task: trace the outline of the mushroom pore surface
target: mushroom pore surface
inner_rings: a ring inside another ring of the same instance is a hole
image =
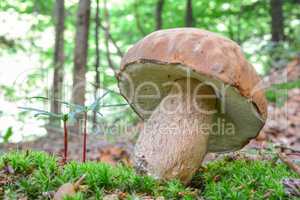
[[[216,100],[214,91],[211,87],[200,82],[198,80],[184,78],[174,82],[173,86],[169,93],[156,108],[146,123],[144,129],[141,133],[136,144],[135,155],[135,165],[137,170],[148,174],[160,179],[170,179],[175,178],[179,179],[184,183],[188,183],[196,171],[200,166],[203,159],[207,151],[209,133],[208,129],[200,128],[209,126],[213,120],[213,112],[216,107]]]

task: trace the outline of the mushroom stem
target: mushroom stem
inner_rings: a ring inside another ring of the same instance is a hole
[[[216,106],[216,100],[214,91],[211,87],[193,79],[182,79],[175,82],[170,92],[161,102],[154,111],[146,123],[144,129],[141,133],[138,139],[135,150],[135,166],[138,171],[146,173],[160,179],[171,179],[175,178],[180,180],[186,184],[191,180],[194,173],[198,170],[207,151],[208,139],[210,127],[212,123],[213,117],[212,113]]]

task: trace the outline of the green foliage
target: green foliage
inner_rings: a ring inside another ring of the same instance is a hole
[[[276,89],[285,89],[289,90],[295,88],[300,88],[300,80],[295,80],[295,81],[283,83],[278,84],[274,84],[273,87]]]
[[[200,194],[206,199],[216,200],[223,199],[233,200],[254,199],[262,199],[268,193],[268,199],[290,199],[284,193],[281,180],[287,177],[296,177],[296,174],[290,171],[287,166],[276,161],[254,160],[241,159],[233,160],[224,159],[209,163],[206,170],[201,175],[204,184],[204,188],[202,192],[190,187],[185,187],[179,181],[174,180],[163,183],[158,181],[151,177],[137,175],[132,168],[119,165],[115,167],[107,164],[94,162],[80,163],[73,161],[62,167],[57,164],[57,159],[44,153],[38,152],[11,152],[0,157],[0,170],[5,166],[11,166],[15,172],[12,176],[14,180],[11,184],[3,185],[7,195],[13,197],[26,196],[30,199],[37,199],[43,197],[43,192],[56,191],[63,184],[69,182],[75,182],[80,177],[85,174],[86,176],[82,184],[87,186],[87,190],[78,192],[75,197],[69,197],[65,199],[85,199],[92,198],[100,199],[107,194],[113,193],[117,191],[125,192],[127,194],[127,199],[136,199],[139,195],[163,196],[167,199],[183,199],[187,200],[194,199]]]
[[[50,15],[52,14],[51,11],[54,4],[53,5],[52,1],[43,1],[25,0],[11,0],[9,1],[1,1],[0,6],[1,9],[5,9],[6,10],[11,9],[9,10],[14,10],[21,13],[32,13],[36,12],[45,15]]]
[[[175,180],[172,181],[168,182],[167,182],[164,189],[163,194],[167,199],[180,199],[182,198],[187,199],[192,198],[192,200],[194,195],[192,195],[190,194],[190,190],[189,188],[185,188],[179,181]]]
[[[291,199],[285,196],[282,185],[281,180],[286,177],[297,177],[294,173],[290,172],[287,166],[281,164],[268,161],[252,160],[238,160],[230,161],[222,160],[208,164],[207,171],[204,175],[206,184],[203,193],[204,196],[211,200],[226,199],[234,200],[253,199],[264,199],[265,193],[270,193],[268,199]]]
[[[25,152],[11,152],[0,157],[0,167],[3,168],[5,163],[10,163],[8,164],[12,166],[16,173],[17,173],[32,172],[33,169],[38,168],[42,170],[49,170],[53,172],[57,167],[57,158],[55,157],[42,152],[27,151]]]
[[[12,100],[18,100],[19,98],[17,97],[15,88],[8,86],[4,85],[0,85],[0,89],[3,94],[5,99]]]
[[[84,200],[85,199],[83,194],[79,192],[75,194],[76,195],[72,197],[66,196],[68,197],[64,197],[64,200]]]
[[[5,132],[3,136],[2,137],[4,143],[8,143],[9,140],[13,134],[13,130],[12,127],[9,127]]]
[[[296,88],[300,88],[300,80],[295,80],[295,81],[283,83],[271,85],[273,86],[271,88],[267,90],[265,94],[267,99],[271,102],[275,102],[279,104],[277,105],[283,105],[283,104],[287,98],[288,89],[289,90]]]
[[[76,120],[76,116],[82,113],[91,111],[96,113],[102,116],[102,115],[99,111],[100,106],[100,102],[108,93],[109,92],[105,92],[101,97],[97,98],[94,102],[87,106],[83,106],[60,100],[55,99],[54,101],[56,101],[68,107],[70,111],[68,112],[70,113],[55,113],[39,109],[28,107],[18,107],[21,109],[27,111],[36,113],[33,115],[36,117],[41,117],[39,116],[45,117],[49,117],[59,119],[65,122],[69,120],[70,119],[74,121]],[[37,97],[33,97],[29,99],[37,99],[45,101],[50,101],[50,99],[46,97],[42,97],[38,96]]]

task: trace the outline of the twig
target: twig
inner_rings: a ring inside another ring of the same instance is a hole
[[[68,148],[68,134],[67,125],[67,121],[65,120],[63,121],[64,131],[64,156],[63,160],[64,164],[67,162]]]
[[[300,150],[298,149],[294,149],[288,146],[279,145],[274,147],[277,148],[289,150],[295,153],[300,153]]]
[[[95,87],[94,95],[95,101],[97,98],[97,92],[100,86],[100,70],[99,72],[100,64],[100,56],[99,39],[99,27],[100,23],[99,10],[99,0],[96,0],[96,6],[95,23],[95,44],[96,48],[95,57],[95,69],[96,73],[95,78]],[[97,114],[95,110],[93,113],[93,127],[96,127],[97,121]]]
[[[117,44],[116,42],[107,28],[102,25],[102,23],[100,23],[100,27],[107,33],[108,38],[112,43],[116,49],[117,50],[117,54],[121,57],[123,57],[124,54],[123,53],[120,48]]]
[[[278,155],[281,161],[283,162],[296,173],[300,176],[300,167],[291,161],[287,156],[280,152],[278,152]]]
[[[99,86],[101,87],[99,88],[110,92],[111,93],[118,95],[122,95],[117,91],[115,91],[111,89],[107,88],[103,86]],[[93,86],[95,86],[95,84],[91,82],[88,83],[91,84]]]
[[[86,154],[87,138],[87,113],[85,110],[84,115],[84,128],[83,132],[84,130],[83,135],[83,163],[86,162]]]

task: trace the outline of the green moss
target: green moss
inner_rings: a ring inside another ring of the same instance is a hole
[[[190,191],[178,182],[174,188],[171,181],[164,186],[167,189],[162,189],[162,183],[160,183],[150,176],[143,176],[137,175],[133,169],[131,168],[120,165],[114,167],[108,164],[92,162],[80,163],[74,161],[69,163],[63,167],[59,166],[55,157],[39,152],[14,152],[3,155],[0,159],[0,170],[6,165],[10,165],[15,170],[15,174],[13,176],[15,181],[11,184],[8,184],[4,186],[7,195],[12,196],[20,196],[24,195],[31,199],[37,199],[42,197],[44,192],[55,191],[61,185],[67,182],[74,182],[85,173],[84,185],[88,185],[88,190],[77,195],[74,199],[78,199],[92,197],[99,199],[103,196],[104,192],[108,194],[117,190],[132,194],[136,193],[156,196],[164,194],[167,196],[176,196],[178,192]],[[181,196],[190,196],[190,194],[185,194]]]
[[[223,199],[238,200],[245,199],[265,199],[264,195],[268,195],[268,199],[290,199],[285,196],[282,185],[281,180],[286,177],[295,177],[296,175],[287,168],[284,164],[258,160],[242,160],[228,161],[223,160],[211,163],[207,167],[207,171],[204,175],[206,184],[203,194],[207,198],[212,200]]]
[[[26,196],[30,199],[46,199],[43,193],[57,190],[59,186],[67,182],[74,182],[85,173],[86,176],[83,184],[87,186],[87,190],[81,191],[74,197],[66,199],[101,199],[106,194],[113,193],[116,191],[126,192],[128,200],[135,199],[140,196],[150,195],[156,197],[163,196],[167,199],[183,199],[187,200],[194,199],[200,194],[207,199],[215,200],[224,199],[262,199],[268,193],[268,199],[288,199],[285,195],[281,184],[281,180],[286,177],[295,177],[295,174],[290,171],[286,166],[277,162],[264,161],[236,160],[232,161],[224,160],[217,161],[210,163],[204,173],[197,175],[198,182],[200,181],[204,188],[202,192],[191,187],[184,187],[180,182],[175,180],[162,183],[149,176],[138,176],[132,168],[119,165],[114,167],[107,164],[92,162],[83,163],[73,162],[69,163],[63,167],[59,166],[56,158],[45,153],[37,152],[11,152],[0,157],[0,170],[6,165],[12,166],[16,173],[7,176],[13,179],[12,183],[4,185],[5,196],[14,199],[21,196]]]

